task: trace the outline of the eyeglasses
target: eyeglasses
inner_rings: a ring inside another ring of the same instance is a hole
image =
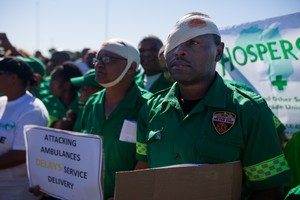
[[[106,64],[111,63],[113,59],[118,60],[128,60],[124,58],[120,58],[108,56],[104,56],[102,57],[93,58],[93,64],[96,65],[99,63]]]

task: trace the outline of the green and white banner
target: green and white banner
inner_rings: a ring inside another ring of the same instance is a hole
[[[287,128],[286,133],[292,134],[300,129],[300,12],[292,14],[268,19],[264,20],[226,27],[221,29],[222,40],[225,44],[223,59],[217,64],[217,70],[222,77],[226,79],[239,81],[246,84],[265,99],[274,113]]]

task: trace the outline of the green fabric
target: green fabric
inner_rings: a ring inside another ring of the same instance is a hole
[[[151,94],[144,90],[134,85],[130,90],[126,96],[107,118],[104,116],[104,102],[106,90],[105,89],[91,96],[83,109],[82,122],[82,132],[86,133],[90,133],[102,136],[104,139],[104,189],[104,195],[105,199],[114,195],[115,177],[115,173],[118,171],[122,171],[133,170],[137,161],[135,158],[135,144],[121,141],[119,139],[122,126],[125,120],[134,121],[136,122],[138,117],[139,112],[143,104],[150,98]]]
[[[285,186],[289,188],[291,188],[295,187],[300,184],[300,131],[295,133],[294,133],[291,140],[287,142],[287,143],[284,149],[284,154],[289,165],[291,169],[293,175],[292,180],[286,183]]]
[[[80,103],[78,104],[77,117],[75,123],[73,127],[73,131],[77,132],[81,132],[82,128],[81,127],[82,116],[83,108],[84,105]]]
[[[19,56],[16,57],[26,62],[32,69],[34,73],[37,73],[41,75],[42,76],[44,76],[45,75],[46,65],[41,61],[37,58],[33,57],[28,57],[30,58]]]
[[[79,109],[78,105],[79,99],[79,95],[77,95],[77,96],[73,102],[67,107],[59,100],[59,98],[52,96],[54,95],[48,95],[50,96],[46,97],[42,100],[44,103],[49,113],[49,118],[48,127],[49,127],[56,121],[61,119],[66,116],[66,112],[69,110],[71,110],[78,116]]]
[[[280,173],[286,170],[289,170],[289,168],[286,160],[283,154],[282,154],[278,156],[254,165],[252,166],[244,167],[244,169],[247,179],[251,181],[259,181],[264,180],[270,177]]]
[[[137,72],[135,76],[135,82],[138,87],[143,88],[144,88],[144,82],[143,77],[144,79],[144,73],[142,72]]]
[[[96,86],[102,89],[104,88],[100,85],[100,84],[96,82],[95,77],[95,69],[92,69],[88,71],[85,75],[78,77],[71,78],[70,81],[73,85],[80,87],[89,86]]]
[[[279,119],[276,115],[273,115],[273,118],[277,132],[277,133],[279,136],[284,133],[284,131],[286,128]]]
[[[298,186],[290,190],[288,194],[286,196],[284,200],[299,200],[300,198],[300,185],[298,185]]]
[[[158,167],[177,164],[188,163],[205,163],[212,164],[229,162],[239,160],[243,163],[243,167],[248,167],[282,155],[279,139],[277,135],[271,111],[264,100],[259,96],[254,93],[247,93],[230,84],[226,84],[221,77],[217,74],[216,78],[206,95],[194,108],[188,115],[184,116],[178,101],[179,91],[178,83],[174,83],[170,90],[155,94],[142,110],[138,121],[137,142],[147,145],[147,155],[137,154],[137,159],[143,161],[148,161],[150,167]],[[290,170],[284,170],[264,180],[256,181],[249,181],[250,188],[258,190],[277,186],[290,179]]]
[[[162,72],[161,75],[159,77],[153,84],[149,89],[148,91],[152,93],[155,93],[160,91],[171,87],[173,83],[164,78],[164,76]],[[144,78],[145,74],[144,73],[140,73],[136,75],[135,78],[136,83],[139,87],[144,88]]]
[[[42,100],[42,101],[47,97],[51,95],[50,88],[49,89],[50,81],[50,76],[48,76],[43,78],[40,84],[40,88],[38,89],[34,89],[34,91],[33,91],[36,97]]]
[[[231,80],[224,80],[225,83],[228,84],[232,85],[239,89],[240,90],[244,90],[244,92],[253,92],[253,91],[250,87],[245,84],[235,81]],[[273,118],[277,132],[278,135],[284,134],[283,133],[286,128],[278,118],[277,116],[273,114]]]

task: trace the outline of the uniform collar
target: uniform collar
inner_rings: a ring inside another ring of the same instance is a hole
[[[141,93],[136,84],[134,83],[132,87],[130,89],[125,97],[121,102],[120,105],[123,107],[129,108],[131,109],[136,107],[136,103],[139,95]]]
[[[204,105],[206,105],[210,107],[215,107],[224,108],[226,104],[226,100],[227,88],[223,80],[220,75],[216,72],[215,80],[214,81],[208,91],[203,100]]]
[[[136,106],[136,102],[139,95],[136,95],[141,93],[136,84],[134,83],[132,87],[131,87],[123,100],[121,101],[119,105],[123,107],[130,108],[134,108]],[[104,101],[106,90],[105,88],[104,90],[100,91],[101,95],[100,99],[102,99],[96,103],[101,104],[104,102]]]
[[[215,107],[224,108],[226,104],[226,87],[223,81],[223,80],[217,72],[216,76],[212,84],[204,98],[200,101],[196,107],[197,107],[201,106],[199,104],[203,105],[201,107],[205,105],[209,107]],[[162,109],[167,109],[171,106],[172,106],[177,109],[181,109],[178,99],[179,95],[179,87],[177,82],[175,82],[172,86],[169,91],[164,98],[162,104]]]

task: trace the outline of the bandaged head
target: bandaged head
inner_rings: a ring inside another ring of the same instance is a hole
[[[140,63],[140,58],[138,50],[130,43],[127,41],[123,39],[111,39],[103,42],[99,51],[102,50],[108,51],[116,54],[126,59],[127,59],[127,64],[122,73],[114,80],[108,83],[98,83],[101,85],[106,88],[108,88],[114,86],[120,82],[122,80],[129,69],[133,62],[135,62],[138,67]]]
[[[178,21],[177,22],[172,30],[169,35],[166,43],[164,55],[166,56],[167,53],[172,50],[179,45],[193,38],[201,35],[210,34],[215,34],[219,36],[220,36],[219,30],[215,23],[207,15],[200,13],[191,13],[187,14]]]

